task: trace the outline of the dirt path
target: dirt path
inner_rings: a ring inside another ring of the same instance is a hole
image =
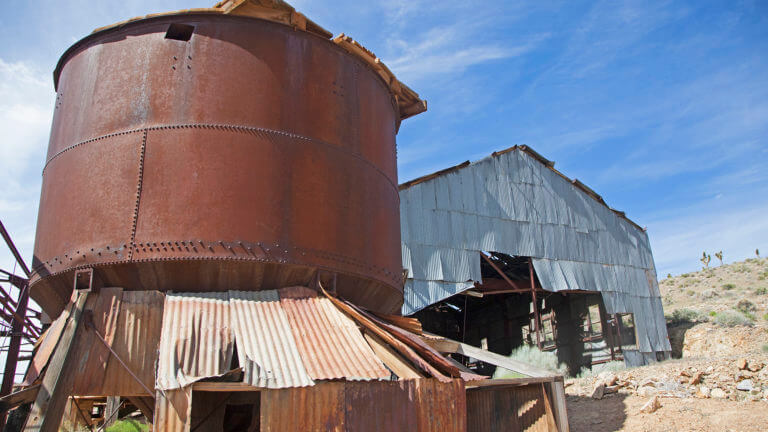
[[[599,400],[581,396],[569,396],[567,400],[570,426],[572,432],[647,431],[671,431],[675,432],[698,431],[727,431],[762,432],[768,430],[768,403],[757,402],[684,398],[660,398],[662,407],[652,414],[639,413],[640,409],[650,398],[624,394],[611,394]]]

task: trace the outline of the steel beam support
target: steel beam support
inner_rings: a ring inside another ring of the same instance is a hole
[[[0,388],[0,397],[8,395],[12,392],[21,343],[24,322],[14,318],[11,328],[11,334],[9,348],[7,355],[2,384]],[[25,316],[29,297],[28,285],[21,290],[16,310],[14,314],[14,317]],[[4,428],[6,419],[6,412],[0,415],[0,429]]]

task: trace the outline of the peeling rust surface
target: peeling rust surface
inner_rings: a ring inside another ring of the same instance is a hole
[[[130,290],[215,290],[270,289],[311,283],[317,269],[337,274],[337,292],[346,298],[372,310],[388,313],[398,310],[402,303],[399,206],[395,149],[399,112],[389,87],[365,62],[328,40],[276,23],[248,18],[208,14],[182,14],[136,21],[86,38],[68,51],[58,68],[57,100],[43,182],[34,258],[31,295],[52,317],[59,314],[69,297],[73,270],[94,266],[106,284]],[[172,22],[195,26],[189,41],[164,38]]]

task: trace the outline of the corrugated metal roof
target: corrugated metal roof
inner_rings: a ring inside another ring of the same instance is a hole
[[[234,322],[235,337],[237,341],[240,364],[244,367],[245,381],[254,386],[270,388],[299,387],[315,385],[308,374],[298,350],[287,314],[281,305],[277,290],[266,291],[230,291],[229,293]]]
[[[164,390],[181,388],[203,378],[222,375],[230,369],[233,351],[233,339],[230,323],[228,292],[188,293],[172,293],[168,292],[165,300],[156,384],[156,388]]]
[[[608,311],[636,313],[643,322],[638,328],[645,340],[640,350],[666,351],[670,349],[663,318],[652,255],[647,233],[633,222],[607,206],[600,196],[580,182],[571,180],[554,169],[551,163],[526,146],[516,146],[473,163],[465,164],[402,184],[400,188],[402,253],[404,266],[408,271],[402,312],[405,316],[471,287],[474,281],[481,281],[479,251],[490,251],[535,258],[534,263],[543,288],[549,290],[579,289],[602,292]]]
[[[301,356],[308,373],[314,380],[344,378],[348,380],[388,379],[390,374],[382,363],[374,354],[371,348],[364,339],[361,332],[352,320],[341,312],[326,298],[317,297],[316,292],[300,286],[304,293],[301,297],[295,295],[296,289],[280,289],[281,304],[286,313]]]

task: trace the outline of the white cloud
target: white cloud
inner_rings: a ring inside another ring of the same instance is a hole
[[[453,25],[433,28],[424,34],[419,42],[396,41],[394,45],[400,48],[400,55],[386,63],[403,82],[417,82],[427,78],[434,79],[442,75],[459,75],[471,66],[491,61],[520,56],[532,50],[550,35],[546,34],[534,35],[524,42],[516,45],[507,45],[482,41],[478,42],[463,25]]]
[[[53,103],[55,96],[50,75],[41,71],[33,65],[22,62],[7,62],[0,58],[0,129],[4,134],[0,147],[0,169],[4,173],[3,181],[0,185],[0,217],[30,266],[41,180],[41,170],[44,163],[52,116]],[[14,260],[4,244],[0,244],[0,269],[13,270]]]

